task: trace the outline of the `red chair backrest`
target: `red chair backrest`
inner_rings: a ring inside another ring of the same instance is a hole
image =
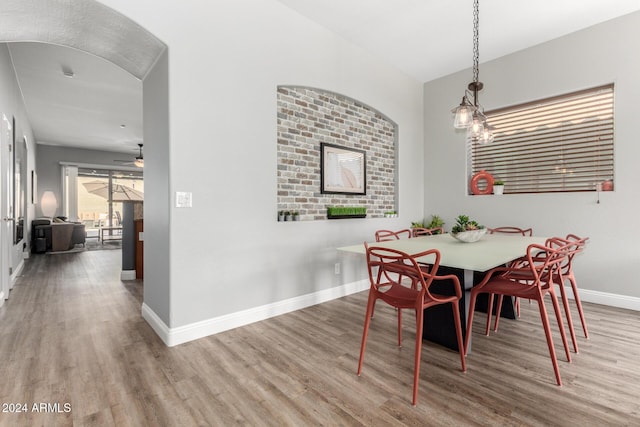
[[[444,231],[443,227],[427,228],[426,228],[417,227],[412,229],[412,233],[413,237],[423,236],[424,235],[442,234],[445,232]]]
[[[370,246],[365,242],[368,269],[371,286],[377,290],[390,286],[400,285],[403,277],[409,278],[412,282],[412,286],[420,292],[418,297],[421,302],[428,301],[440,301],[444,298],[437,294],[432,294],[429,289],[434,280],[453,280],[457,298],[461,298],[461,289],[459,281],[455,275],[438,276],[437,272],[440,262],[440,252],[436,249],[431,249],[412,255],[396,249]],[[427,269],[423,268],[423,262],[428,262],[431,267]]]
[[[500,233],[501,234],[518,234],[524,236],[532,236],[532,228],[523,229],[518,227],[508,226],[502,226],[504,227],[488,228],[489,233],[492,234]]]
[[[560,267],[560,271],[564,274],[569,273],[572,267],[572,262],[575,255],[583,251],[589,237],[582,238],[573,234],[568,234],[566,238],[554,237],[547,239],[547,246],[556,247],[554,248],[564,247],[566,253],[566,257],[563,261]]]
[[[399,231],[383,230],[379,230],[375,232],[376,243],[377,242],[389,241],[398,240],[402,238],[408,238],[412,237],[412,232],[408,229],[404,229]]]

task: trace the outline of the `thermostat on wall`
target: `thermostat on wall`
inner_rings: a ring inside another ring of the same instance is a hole
[[[179,208],[184,208],[186,207],[191,208],[192,206],[192,193],[190,192],[176,192],[176,207]]]

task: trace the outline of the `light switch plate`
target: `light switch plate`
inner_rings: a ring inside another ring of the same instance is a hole
[[[192,193],[190,192],[176,192],[176,207],[179,208],[191,208],[192,206]]]

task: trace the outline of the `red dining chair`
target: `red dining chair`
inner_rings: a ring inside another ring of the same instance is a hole
[[[479,293],[489,293],[488,318],[491,318],[493,306],[493,294],[506,295],[534,300],[537,302],[556,379],[558,386],[562,385],[558,363],[551,333],[549,318],[545,306],[544,298],[548,294],[550,295],[564,347],[567,360],[571,362],[571,357],[558,301],[556,296],[554,279],[557,271],[567,255],[569,250],[566,246],[554,247],[532,244],[527,248],[526,262],[504,267],[498,267],[489,271],[481,282],[470,290],[470,306],[465,341],[465,354],[467,353],[471,336],[475,303]],[[486,335],[490,335],[487,327]]]
[[[404,238],[411,238],[412,236],[411,230],[407,229],[397,231],[385,230],[376,230],[375,235],[376,242],[390,241],[397,240]]]
[[[445,232],[444,231],[443,227],[427,228],[415,227],[417,228],[412,228],[412,237],[416,237],[428,235],[438,234],[442,234]]]
[[[491,234],[495,234],[499,233],[506,234],[518,234],[524,236],[532,236],[533,231],[532,228],[523,229],[518,227],[510,226],[501,226],[503,227],[488,228],[488,232]]]
[[[556,238],[560,244],[569,245],[572,249],[558,270],[559,278],[557,282],[560,286],[561,292],[565,306],[565,310],[571,331],[573,332],[573,325],[571,321],[570,311],[568,305],[568,299],[565,293],[564,282],[569,280],[577,309],[580,317],[585,338],[588,338],[588,331],[585,318],[584,313],[579,295],[576,281],[572,266],[575,255],[583,251],[589,238],[588,237],[582,238],[573,234],[568,234],[565,239]],[[571,337],[575,339],[575,333]]]
[[[462,369],[465,373],[466,367],[459,309],[459,301],[462,295],[461,287],[458,278],[454,275],[436,276],[437,271],[440,261],[440,252],[434,248],[414,255],[410,255],[402,251],[374,246],[370,247],[365,243],[367,261],[370,283],[369,295],[367,305],[357,374],[361,375],[372,312],[376,301],[380,299],[393,307],[397,308],[399,313],[404,309],[414,309],[416,314],[416,333],[413,390],[412,404],[416,406],[417,400],[422,341],[424,309],[437,305],[446,304],[451,304],[453,312]],[[456,294],[451,296],[434,293],[430,291],[430,287],[435,281],[449,280],[453,287]],[[423,270],[416,259],[422,257],[429,257],[433,268],[428,272]],[[402,283],[403,277],[408,277],[419,285],[415,288],[409,287]],[[398,333],[401,337],[401,318],[399,315],[398,324]]]
[[[530,228],[525,229],[513,226],[500,226],[502,227],[488,228],[489,234],[507,234],[527,236],[532,236],[533,230]],[[517,316],[520,317],[520,300],[517,298],[515,298],[514,304]],[[499,315],[503,300],[501,295],[498,301],[498,308],[497,315]],[[496,318],[496,323],[494,326],[494,330],[497,330],[497,324],[498,320]],[[487,320],[490,322],[490,319]]]
[[[573,344],[574,352],[578,353],[578,346],[567,294],[564,285],[565,281],[568,279],[571,285],[575,303],[579,313],[585,338],[588,338],[588,332],[575,278],[572,267],[572,262],[575,255],[583,251],[588,238],[581,238],[573,234],[569,234],[566,238],[554,237],[547,240],[546,245],[554,247],[566,246],[566,256],[563,261],[555,272],[554,281],[559,287],[567,321],[568,327]],[[494,331],[497,331],[499,318],[498,316],[502,301],[501,296],[497,304],[498,310],[494,325]]]

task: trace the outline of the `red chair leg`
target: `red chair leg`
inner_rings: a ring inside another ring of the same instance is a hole
[[[557,360],[555,350],[552,339],[548,316],[543,300],[537,300],[541,317],[542,322],[545,333],[550,355],[552,362],[555,375],[558,386],[561,386],[562,384]]]
[[[415,351],[414,374],[414,379],[413,392],[412,403],[415,407],[417,403],[418,388],[419,382],[419,378],[421,355],[422,342],[423,322],[423,314],[424,310],[421,308],[416,309],[416,336]]]
[[[561,278],[559,287],[564,310],[567,320],[569,330],[573,345],[574,351],[576,353],[578,353],[578,346],[571,314],[567,294],[566,296],[566,291],[564,287],[564,280]]]
[[[398,315],[398,346],[401,347],[402,343],[402,311],[401,309],[397,309]]]
[[[470,295],[469,310],[467,322],[467,326],[465,335],[464,346],[464,352],[465,356],[467,355],[471,337],[473,318],[475,310],[475,306],[477,295],[472,289]]]
[[[489,335],[491,319],[493,310],[493,306],[494,294],[490,292],[489,296],[487,310],[487,321],[486,326],[485,335]]]
[[[373,310],[376,300],[375,296],[370,293],[368,301],[367,306],[365,317],[365,321],[363,330],[363,334],[360,353],[358,365],[357,375],[359,376],[362,370],[364,355],[366,347],[366,343]]]
[[[563,322],[562,321],[562,316],[560,310],[559,304],[557,300],[557,297],[553,288],[550,288],[549,293],[551,297],[560,333],[568,362],[571,362],[571,357],[569,347]]]
[[[496,307],[496,312],[494,324],[494,332],[497,332],[498,328],[499,320],[500,319],[504,295],[500,294],[498,297],[498,299]]]
[[[584,314],[580,298],[579,297],[577,286],[573,273],[569,273],[571,274],[566,278],[570,281],[572,288],[574,298],[578,311],[581,321],[585,338],[589,339],[588,335],[588,331]]]
[[[457,338],[459,351],[461,360],[461,367],[463,372],[466,372],[465,348],[463,343],[461,327],[461,323],[458,299],[457,301],[452,302],[452,306]]]

